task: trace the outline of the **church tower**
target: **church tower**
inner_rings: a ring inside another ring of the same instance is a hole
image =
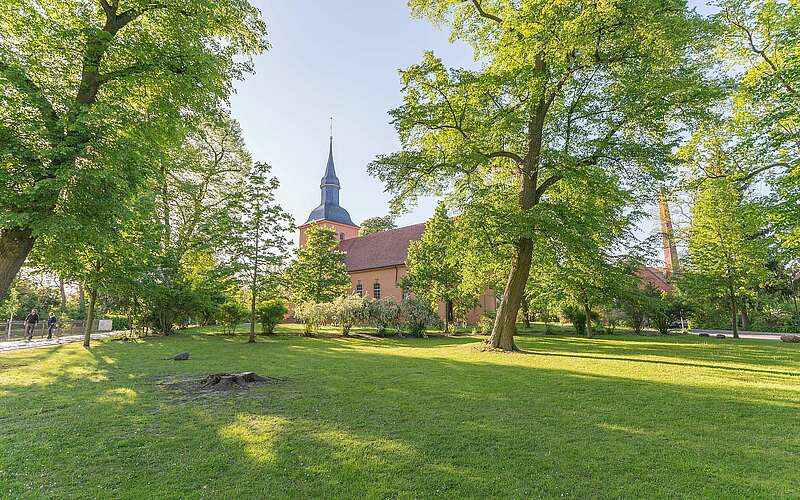
[[[310,214],[306,222],[299,227],[300,235],[300,247],[304,246],[306,242],[306,231],[313,223],[332,228],[336,231],[338,239],[342,240],[357,237],[359,232],[359,226],[354,224],[348,212],[339,203],[340,182],[336,175],[333,154],[333,135],[330,139],[329,154],[325,172],[320,184],[321,194],[321,203]]]

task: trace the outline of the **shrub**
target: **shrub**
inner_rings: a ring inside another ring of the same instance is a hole
[[[117,314],[107,314],[106,317],[112,320],[112,328],[114,331],[127,330],[131,330],[131,323],[127,315]],[[55,314],[60,321],[69,319],[65,317],[57,312]]]
[[[368,301],[366,306],[368,320],[371,325],[375,327],[378,334],[385,334],[388,327],[398,325],[400,314],[400,306],[391,298],[386,299],[381,299]]]
[[[331,309],[330,314],[332,322],[341,327],[343,335],[347,336],[354,325],[364,322],[366,318],[366,304],[365,299],[355,294],[350,296],[343,296],[336,299],[331,303]]]
[[[492,310],[493,311],[486,311],[481,314],[479,321],[479,330],[481,334],[487,335],[491,333],[495,321],[496,315],[496,311]]]
[[[563,315],[572,323],[576,331],[580,335],[586,335],[586,315],[582,307],[572,304],[564,306],[562,310]],[[593,327],[599,320],[599,315],[594,311],[590,312],[593,323]],[[598,333],[602,330],[599,324],[597,325]]]
[[[441,322],[437,314],[433,310],[428,303],[418,298],[409,298],[402,301],[400,305],[402,322],[407,333],[414,336],[424,336],[426,328],[431,327],[439,327]]]
[[[217,317],[218,321],[222,324],[224,333],[235,333],[237,325],[248,315],[248,310],[238,301],[229,299],[218,307]]]
[[[283,320],[288,310],[286,304],[280,299],[272,299],[259,303],[256,309],[256,315],[257,319],[261,324],[263,335],[270,335],[274,333],[275,326]]]
[[[304,323],[304,335],[308,335],[321,326],[332,323],[332,304],[328,303],[320,303],[306,302],[297,306],[295,310],[295,317]]]

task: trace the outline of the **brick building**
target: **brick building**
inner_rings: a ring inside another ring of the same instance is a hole
[[[424,231],[425,224],[417,224],[359,237],[359,226],[353,222],[348,212],[340,204],[340,183],[335,171],[331,138],[328,161],[320,184],[321,194],[321,202],[310,214],[307,220],[299,228],[299,246],[304,246],[306,242],[306,232],[312,224],[333,228],[336,232],[340,241],[339,248],[346,253],[346,266],[351,279],[352,292],[363,296],[377,298],[392,298],[399,302],[403,297],[403,292],[399,286],[399,281],[406,273],[406,259],[410,242],[419,239]],[[496,309],[496,298],[490,290],[480,297],[478,306],[468,314],[467,322],[476,323],[484,311]],[[443,320],[449,308],[444,304],[439,304],[439,315]]]

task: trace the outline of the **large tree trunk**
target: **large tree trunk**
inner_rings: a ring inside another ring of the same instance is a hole
[[[96,288],[89,288],[89,304],[85,322],[84,340],[83,344],[86,349],[90,347],[91,334],[93,333],[93,325],[95,314],[95,310],[97,294]]]
[[[584,300],[583,303],[584,312],[586,317],[586,334],[587,338],[592,338],[593,334],[593,328],[591,316],[591,309],[589,305],[588,300]]]
[[[533,244],[531,238],[524,238],[518,241],[516,254],[513,259],[508,279],[498,311],[491,335],[487,342],[491,347],[508,351],[514,350],[514,337],[516,330],[516,319],[520,306],[531,267]]]
[[[35,239],[32,235],[30,229],[5,229],[0,232],[0,303],[2,303],[8,295],[11,285],[34,245]]]

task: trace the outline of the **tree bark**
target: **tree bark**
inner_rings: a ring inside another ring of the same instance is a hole
[[[516,246],[517,250],[512,262],[511,268],[500,306],[498,310],[492,333],[487,342],[491,347],[508,351],[515,350],[514,337],[516,330],[516,318],[530,271],[532,256],[533,244],[531,238],[522,238]]]
[[[591,317],[591,309],[587,300],[584,300],[583,303],[584,311],[586,318],[586,334],[587,338],[592,338],[593,334],[593,327]]]
[[[30,252],[34,244],[35,240],[31,233],[30,229],[22,228],[24,229],[5,229],[0,232],[0,303],[2,303],[8,295],[12,284]]]
[[[97,294],[96,288],[89,288],[89,304],[86,319],[84,335],[84,341],[83,343],[84,347],[89,348],[90,346],[91,335],[93,332],[93,325],[95,314],[95,309]]]

